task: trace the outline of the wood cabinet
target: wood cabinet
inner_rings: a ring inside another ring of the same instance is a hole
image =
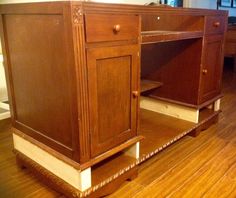
[[[30,168],[55,188],[69,197],[102,196],[110,193],[126,180],[137,176],[138,165],[142,163],[187,134],[195,135],[215,122],[220,111],[222,60],[222,51],[227,15],[225,11],[129,5],[110,4],[74,1],[61,2],[18,4],[0,5],[0,29],[12,117],[14,147],[18,161]]]
[[[90,113],[91,129],[91,153],[92,157],[102,153],[124,142],[137,135],[137,123],[138,101],[138,71],[139,61],[138,52],[139,50],[138,45],[125,45],[127,46],[91,48],[87,50],[88,78]]]
[[[200,103],[202,103],[220,94],[221,87],[222,67],[222,54],[223,40],[223,36],[221,35],[216,35],[212,36],[208,36],[205,38],[203,52],[203,58],[201,75],[200,94]]]

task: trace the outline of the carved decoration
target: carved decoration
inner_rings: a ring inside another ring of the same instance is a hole
[[[74,6],[73,9],[73,22],[74,24],[78,24],[82,23],[83,18],[82,11],[80,6]]]

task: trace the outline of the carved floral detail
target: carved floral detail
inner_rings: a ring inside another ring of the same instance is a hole
[[[73,20],[74,24],[77,24],[82,23],[82,11],[80,6],[74,6],[73,11]]]

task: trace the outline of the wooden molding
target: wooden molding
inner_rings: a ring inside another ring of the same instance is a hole
[[[90,157],[90,140],[89,117],[88,92],[87,71],[85,51],[85,41],[83,21],[83,16],[81,12],[81,5],[72,5],[72,14],[73,30],[74,50],[75,62],[76,78],[78,83],[77,88],[78,109],[79,115],[78,121],[79,131],[80,147],[84,149],[80,149],[80,163],[83,163],[89,161]]]

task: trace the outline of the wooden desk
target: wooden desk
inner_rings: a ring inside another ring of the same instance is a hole
[[[226,33],[225,50],[225,57],[233,57],[234,59],[234,72],[236,72],[236,25],[228,25],[227,33]]]
[[[195,135],[215,122],[220,111],[221,81],[223,55],[222,49],[228,13],[224,11],[111,4],[71,1],[73,2],[59,2],[1,5],[0,10],[1,17],[0,24],[8,87],[11,102],[12,120],[14,128],[13,139],[18,161],[31,169],[46,182],[69,197],[82,197],[91,193],[95,196],[102,196],[117,188],[124,180],[134,178],[137,174],[138,165],[181,138],[187,134]]]

